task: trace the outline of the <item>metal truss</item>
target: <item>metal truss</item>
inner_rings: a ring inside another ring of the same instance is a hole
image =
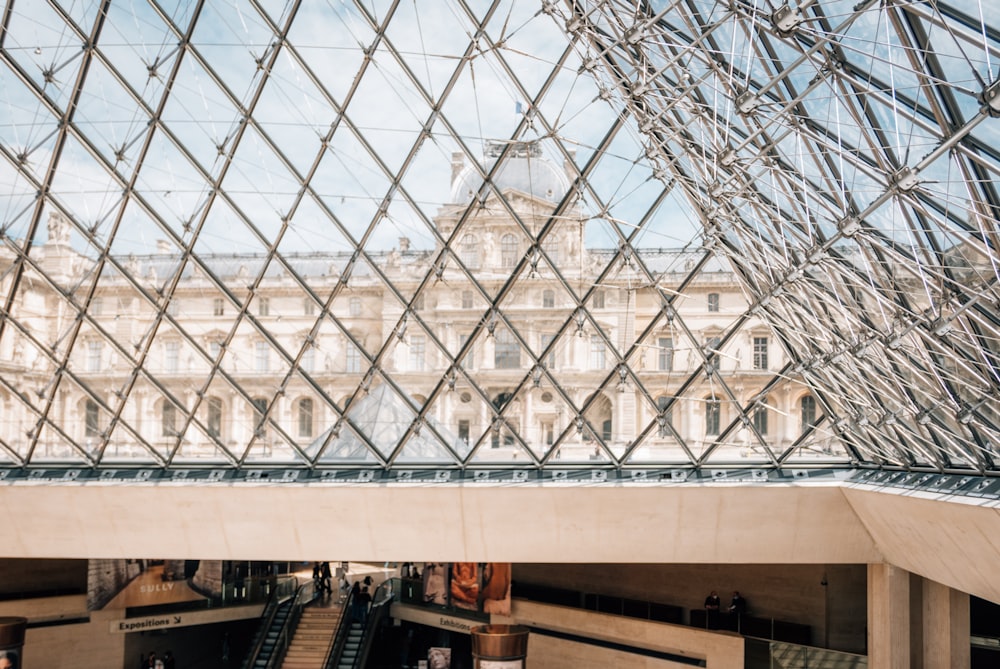
[[[996,475],[1000,438],[1000,238],[1000,66],[1000,14],[978,2],[809,1],[558,2],[357,0],[343,3],[123,1],[8,3],[0,20],[0,352],[0,467],[12,472],[75,472],[227,479],[280,471],[279,479],[368,476],[544,476],[541,471],[632,478],[631,472],[764,472],[851,467],[914,470],[945,476]],[[749,353],[773,338],[783,355]],[[510,253],[489,240],[502,225]],[[528,180],[511,188],[514,170],[527,170]],[[497,266],[476,259],[492,249]]]

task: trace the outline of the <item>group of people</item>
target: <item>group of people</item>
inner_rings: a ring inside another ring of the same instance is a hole
[[[162,658],[157,656],[155,652],[151,651],[148,655],[140,655],[140,669],[175,669],[175,661],[171,651],[166,651]]]
[[[704,605],[706,612],[706,624],[709,629],[717,629],[719,626],[719,615],[721,608],[721,601],[717,591],[713,591],[706,597]],[[747,605],[746,601],[738,591],[733,591],[728,611],[731,614],[738,616],[745,614],[747,610]]]
[[[421,574],[417,565],[413,563],[405,562],[401,565],[400,574],[401,578],[415,580],[421,579]]]
[[[372,597],[369,589],[373,584],[373,578],[368,574],[364,579],[364,586],[359,581],[355,581],[351,588],[351,608],[353,620],[363,625],[366,625],[369,608],[372,602]]]
[[[332,595],[332,574],[329,562],[325,561],[323,563],[315,562],[313,567],[312,576],[315,591],[323,595]]]

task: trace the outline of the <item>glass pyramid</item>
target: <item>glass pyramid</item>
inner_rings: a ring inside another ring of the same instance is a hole
[[[1000,449],[1000,190],[1000,10],[985,2],[722,2],[388,1],[191,3],[131,0],[7,4],[0,35],[0,466],[386,468],[877,467],[993,474]]]

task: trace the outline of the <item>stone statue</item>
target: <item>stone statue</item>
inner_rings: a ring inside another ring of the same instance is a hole
[[[57,211],[52,211],[49,215],[47,226],[48,239],[48,243],[55,244],[62,244],[69,245],[70,237],[71,226],[69,221],[64,215]]]

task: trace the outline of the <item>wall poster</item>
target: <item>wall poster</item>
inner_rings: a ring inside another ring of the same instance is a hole
[[[88,587],[87,604],[88,610],[119,609],[185,602],[193,602],[222,597],[222,561],[135,559],[91,559],[88,566]]]

